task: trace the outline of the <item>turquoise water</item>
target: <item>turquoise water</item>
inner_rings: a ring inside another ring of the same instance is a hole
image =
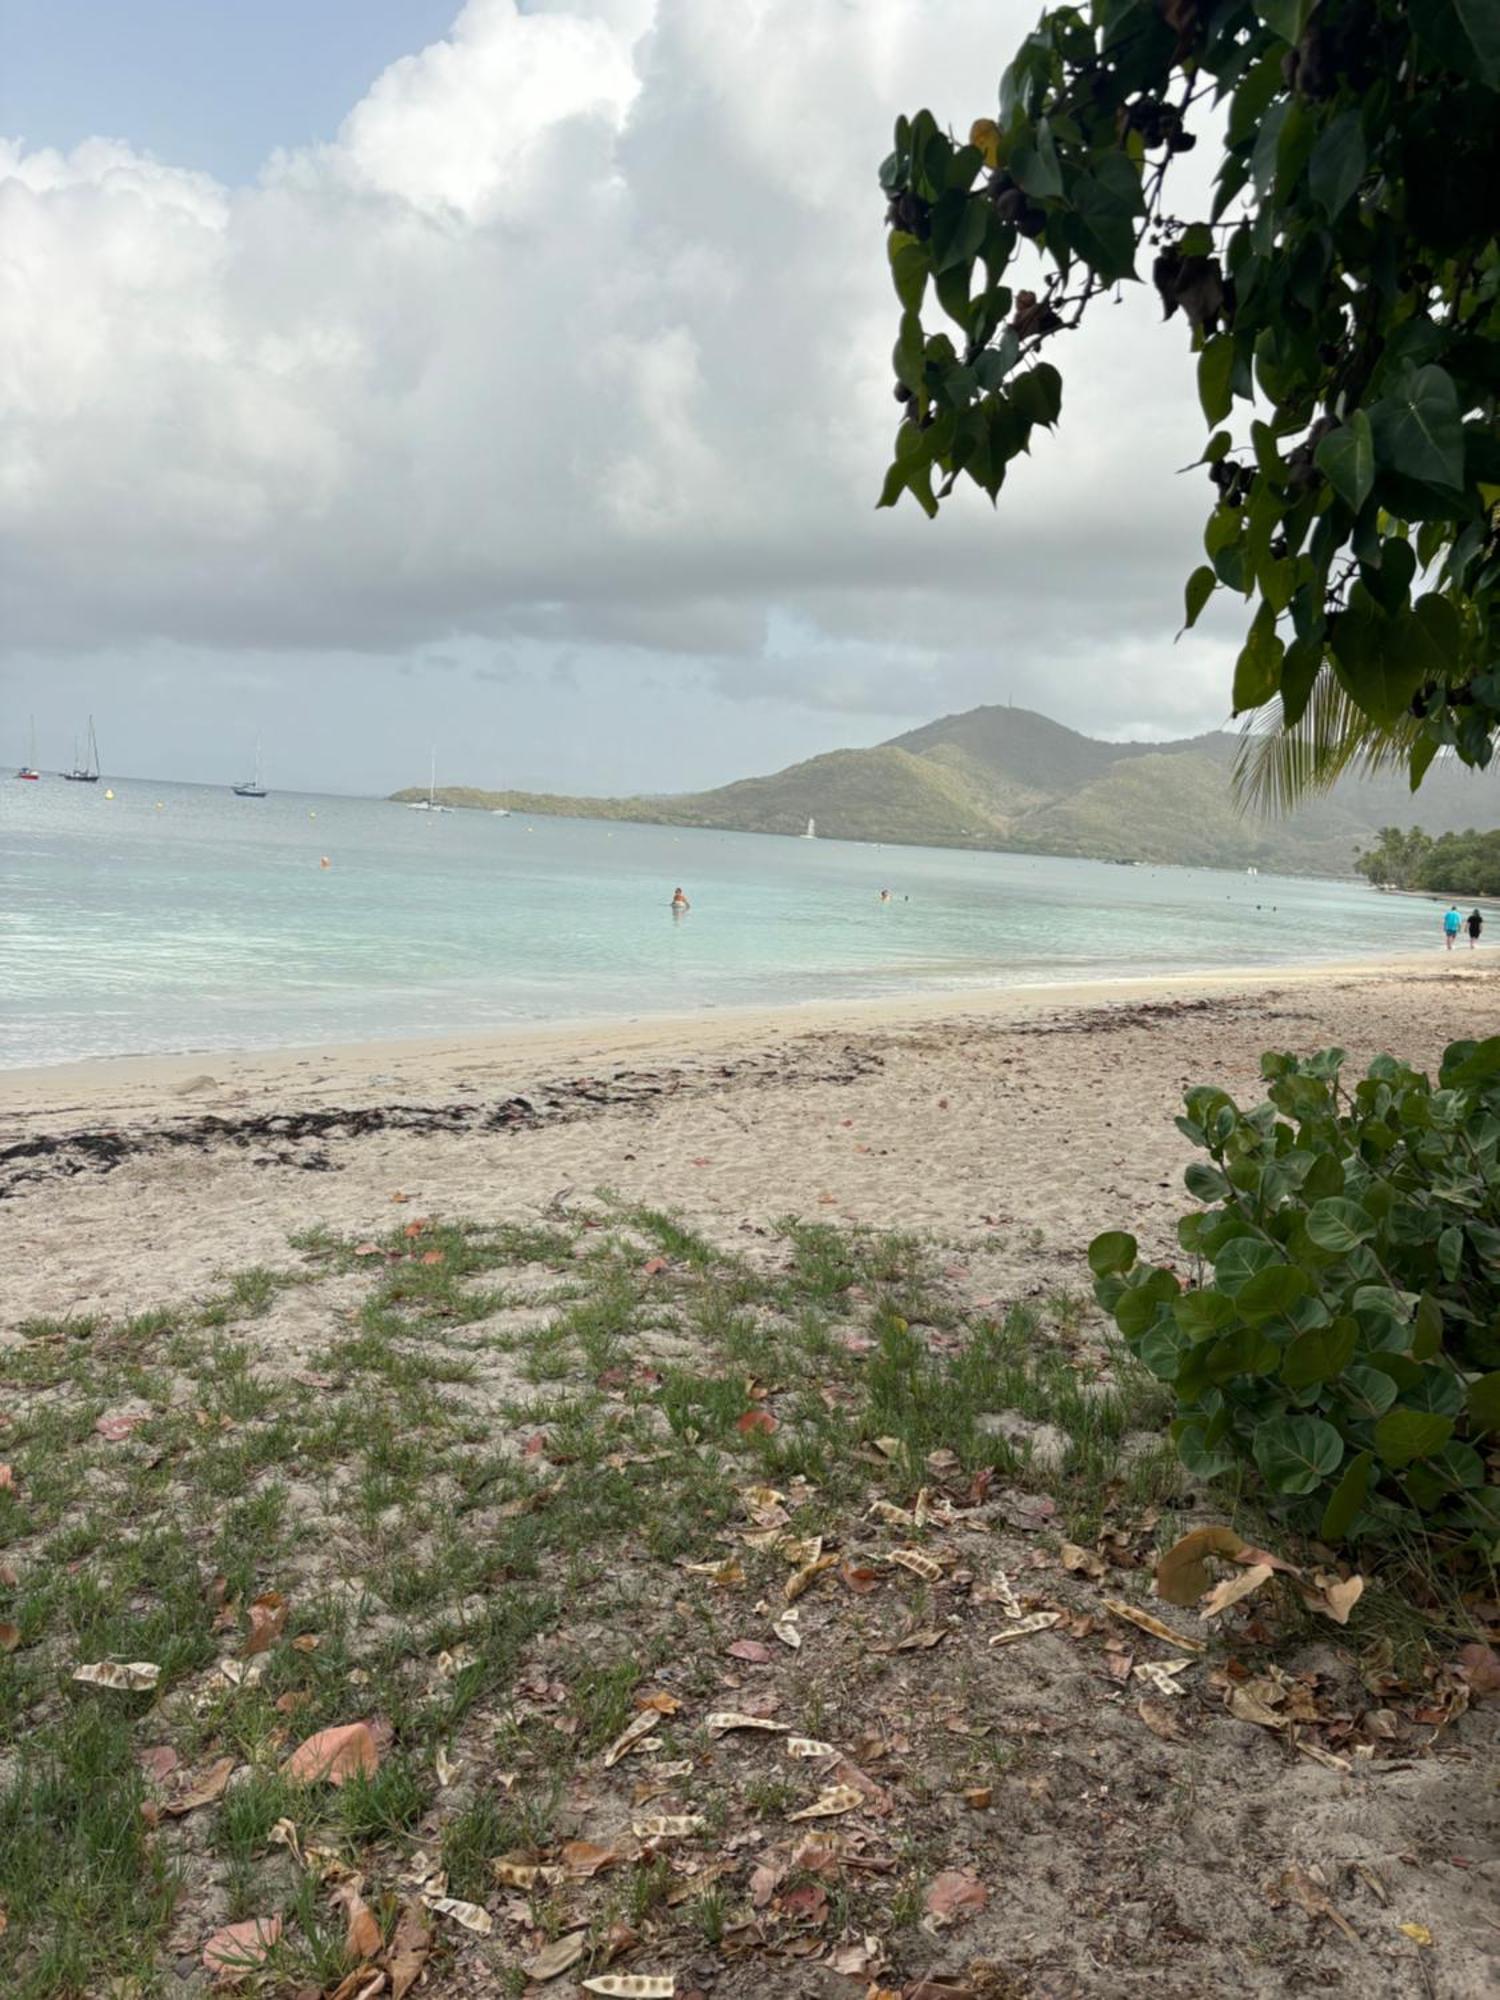
[[[283,794],[243,801],[222,789],[113,780],[113,788],[0,780],[0,1064],[14,1066],[93,1056],[434,1035],[486,1026],[1238,966],[1391,955],[1434,943],[1437,916],[1425,902],[1380,897],[1362,885],[1055,859],[463,813],[428,815],[383,802]],[[678,882],[693,900],[690,916],[675,921],[666,905]]]

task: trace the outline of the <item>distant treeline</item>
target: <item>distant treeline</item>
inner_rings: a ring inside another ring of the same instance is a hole
[[[1355,867],[1373,883],[1403,888],[1455,894],[1500,895],[1500,830],[1447,833],[1435,839],[1419,828],[1408,830],[1385,826],[1370,849],[1356,850]]]

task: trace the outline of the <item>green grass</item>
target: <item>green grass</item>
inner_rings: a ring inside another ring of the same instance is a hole
[[[0,1616],[20,1626],[19,1646],[0,1657],[0,1729],[21,1747],[0,1769],[0,1992],[27,2000],[101,1992],[109,1978],[136,1979],[141,2000],[172,1993],[175,1876],[196,1851],[198,1928],[281,1910],[288,1926],[275,1962],[289,1989],[342,1976],[342,1931],[277,1834],[280,1825],[387,1886],[417,1846],[437,1854],[455,1896],[484,1901],[496,1854],[547,1851],[567,1832],[570,1788],[632,1719],[643,1689],[665,1674],[684,1699],[712,1700],[725,1641],[789,1573],[774,1549],[743,1549],[747,1588],[733,1597],[683,1566],[732,1554],[746,1485],[763,1481],[791,1493],[792,1530],[862,1547],[872,1495],[908,1506],[938,1453],[959,1481],[1026,1470],[983,1420],[1006,1410],[1059,1427],[1068,1446],[1046,1482],[1070,1525],[1159,1503],[1171,1485],[1163,1457],[1122,1458],[1122,1439],[1163,1422],[1160,1390],[1124,1361],[1089,1385],[1075,1356],[1083,1311],[1067,1298],[998,1315],[967,1312],[920,1239],[789,1223],[756,1263],[723,1252],[669,1215],[610,1202],[548,1227],[422,1221],[403,1207],[373,1257],[324,1229],[301,1234],[291,1267],[226,1274],[209,1296],[125,1319],[29,1320],[2,1364],[17,1490],[0,1492],[0,1550],[18,1579],[0,1588]],[[605,1877],[595,1923],[682,1924],[714,1949],[741,1918],[734,1895],[714,1884],[677,1909],[673,1869],[662,1858]],[[700,1797],[698,1725],[663,1714],[661,1757],[691,1766],[682,1794],[722,1832],[735,1811],[775,1820],[810,1795],[809,1773],[747,1763],[733,1792]],[[314,1730],[364,1716],[390,1732],[378,1773],[339,1788],[291,1786],[280,1771],[289,1747]],[[241,1768],[218,1804],[148,1832],[138,1750],[166,1742],[188,1770],[232,1754]],[[287,1598],[287,1629],[247,1679],[220,1671],[241,1654],[251,1600],[272,1589]],[[152,1660],[161,1670],[155,1697],[84,1689],[69,1678],[80,1660]],[[799,1690],[800,1726],[815,1735],[838,1730],[847,1692],[812,1677]],[[277,1360],[275,1317],[291,1287],[322,1331]],[[153,1414],[123,1443],[94,1432],[98,1414],[136,1401]],[[941,1617],[924,1584],[903,1579],[906,1619]],[[868,1886],[837,1893],[849,1923],[874,1922]],[[914,1851],[894,1892],[919,1906],[924,1856]],[[439,1790],[438,1752],[459,1764],[453,1791]],[[1004,1748],[953,1749],[992,1770]],[[541,1927],[576,1919],[539,1901]]]

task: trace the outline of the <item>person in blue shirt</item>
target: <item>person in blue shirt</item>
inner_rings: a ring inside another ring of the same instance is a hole
[[[1461,917],[1455,904],[1446,911],[1443,921],[1446,948],[1451,952],[1460,929]]]

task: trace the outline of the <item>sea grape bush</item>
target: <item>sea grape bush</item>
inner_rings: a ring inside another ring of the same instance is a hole
[[[1117,1230],[1098,1236],[1088,1250],[1097,1294],[1133,1353],[1177,1395],[1173,1439],[1188,1470],[1206,1480],[1241,1468],[1303,1528],[1327,1540],[1396,1545],[1418,1534],[1495,1559],[1500,1542],[1500,1036],[1447,1048],[1437,1083],[1388,1055],[1375,1059],[1363,1081],[1346,1087],[1343,1050],[1262,1057],[1269,1100],[1246,1112],[1215,1087],[1190,1089],[1179,1128],[1209,1156],[1188,1166],[1185,1184],[1203,1206],[1178,1222],[1178,1241],[1194,1264],[1197,1282],[1185,1284],[1171,1267],[1141,1265],[1135,1238]]]

